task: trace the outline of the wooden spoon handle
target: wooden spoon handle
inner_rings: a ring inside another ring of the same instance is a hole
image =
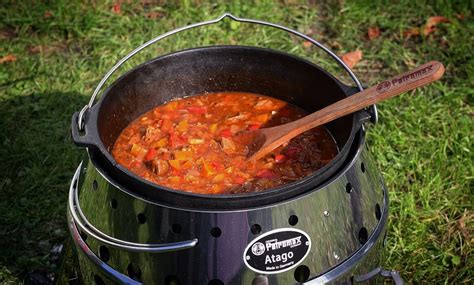
[[[441,78],[444,73],[444,67],[440,62],[434,61],[430,61],[424,65],[380,83],[363,91],[348,97],[300,119],[286,125],[293,125],[289,129],[293,137],[317,126],[322,125],[335,119],[352,113],[376,103],[425,85]]]

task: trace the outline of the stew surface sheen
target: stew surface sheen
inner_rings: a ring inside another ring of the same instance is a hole
[[[207,94],[179,99],[157,107],[139,117],[125,128],[115,142],[112,153],[116,161],[137,175],[157,184],[178,190],[203,194],[234,194],[260,191],[298,180],[314,172],[332,160],[338,154],[337,146],[332,137],[324,127],[318,127],[306,132],[291,140],[287,145],[281,146],[265,157],[256,161],[246,161],[247,148],[234,140],[234,136],[241,131],[251,130],[283,124],[305,116],[308,113],[293,105],[277,99],[257,94],[233,92]]]

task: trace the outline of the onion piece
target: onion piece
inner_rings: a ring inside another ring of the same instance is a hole
[[[230,139],[225,137],[222,137],[221,142],[223,151],[227,153],[231,153],[235,151],[236,150],[236,146],[234,142]]]

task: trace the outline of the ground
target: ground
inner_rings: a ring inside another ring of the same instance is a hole
[[[362,51],[362,59],[352,69],[365,85],[375,84],[388,76],[396,74],[430,60],[438,60],[446,65],[446,73],[441,81],[378,105],[380,122],[368,130],[368,142],[389,189],[391,202],[388,246],[384,267],[399,270],[404,279],[415,284],[456,284],[473,282],[473,211],[472,207],[473,173],[473,126],[474,30],[473,5],[471,1],[311,1],[307,4],[296,1],[243,1],[215,4],[185,1],[180,4],[167,4],[163,1],[142,0],[114,2],[92,1],[86,3],[71,1],[3,1],[0,11],[0,158],[0,284],[24,283],[31,271],[54,273],[56,269],[50,255],[50,248],[67,240],[65,214],[68,185],[84,151],[75,147],[71,141],[69,127],[71,115],[87,102],[99,80],[112,65],[135,47],[161,33],[183,25],[214,18],[226,11],[242,17],[255,18],[282,24],[308,34],[320,41],[339,55],[358,50]],[[154,46],[127,65],[121,72],[145,60],[167,52],[195,46],[227,43],[265,46],[307,57],[342,78],[344,74],[327,56],[307,43],[268,28],[262,29],[226,21],[216,26],[184,34]],[[446,17],[434,26],[428,19],[434,16]]]

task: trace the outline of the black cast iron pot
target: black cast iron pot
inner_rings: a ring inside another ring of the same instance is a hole
[[[115,162],[111,154],[112,146],[122,130],[131,122],[142,114],[157,106],[176,98],[186,97],[209,92],[222,92],[226,91],[249,92],[270,96],[286,101],[302,108],[309,112],[313,112],[359,91],[357,88],[344,85],[330,74],[313,63],[285,53],[268,49],[242,46],[211,46],[181,51],[156,58],[135,68],[119,78],[104,92],[100,100],[86,112],[84,133],[78,131],[78,112],[72,116],[72,136],[75,143],[88,148],[90,158],[98,169],[113,184],[133,195],[141,197],[151,202],[171,207],[199,210],[233,210],[260,207],[284,201],[295,197],[305,192],[314,190],[338,170],[346,159],[356,134],[363,124],[371,116],[365,111],[360,111],[336,120],[326,125],[336,142],[340,153],[329,163],[314,173],[299,181],[287,184],[280,187],[259,192],[229,195],[204,195],[175,190],[152,183],[139,177]]]

